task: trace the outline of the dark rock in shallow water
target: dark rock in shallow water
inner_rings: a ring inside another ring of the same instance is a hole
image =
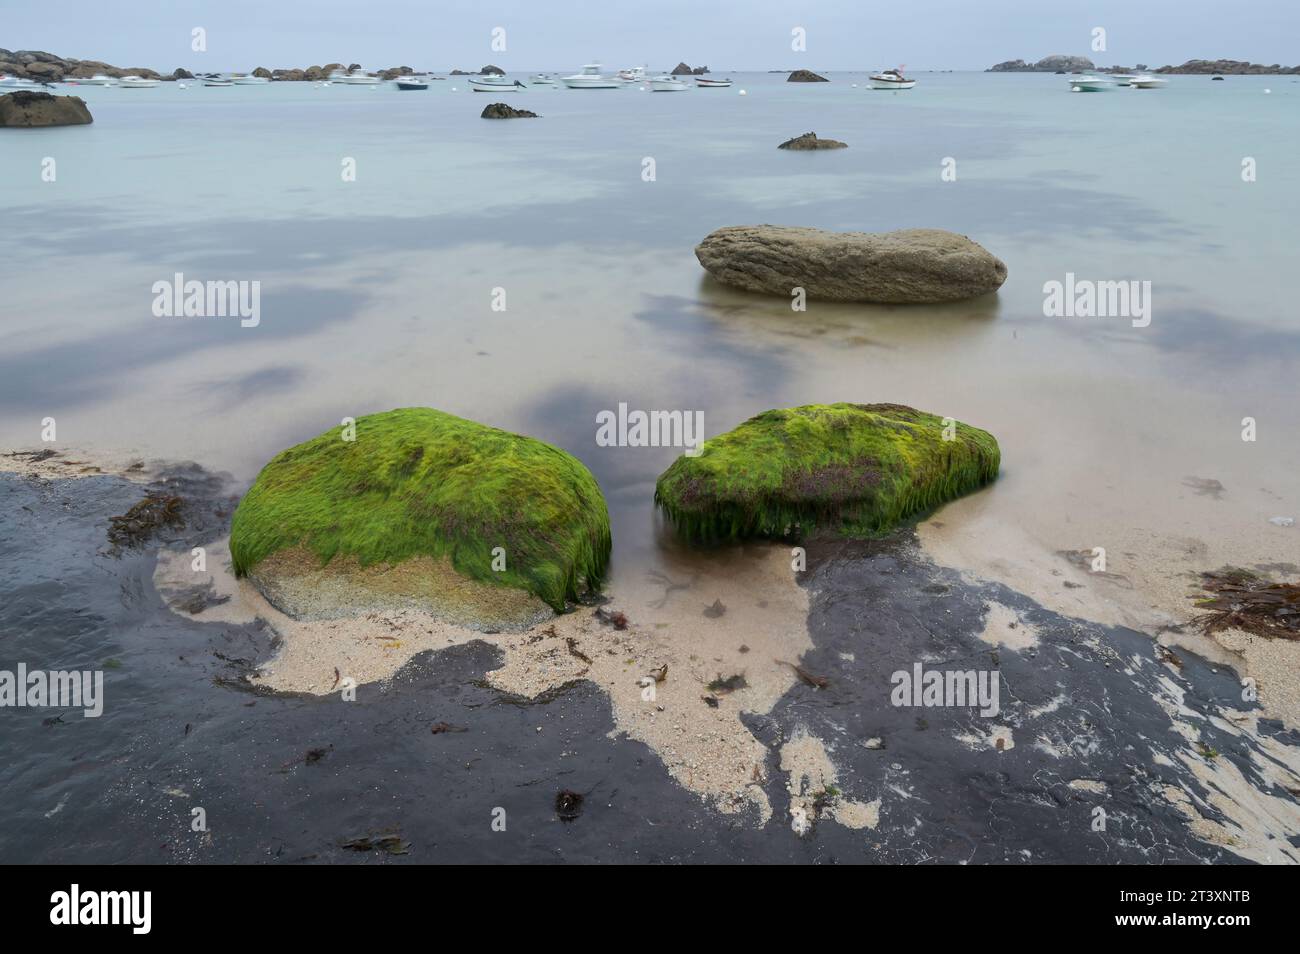
[[[489,64],[485,66],[479,71],[479,75],[504,75],[504,70],[494,65]]]
[[[90,124],[93,119],[84,101],[80,97],[58,96],[45,92],[21,90],[0,97],[0,127],[30,128],[67,125]]]
[[[538,118],[538,114],[527,110],[516,109],[504,103],[495,103],[485,106],[480,118],[495,119],[524,118]]]
[[[788,140],[779,145],[779,149],[800,150],[818,150],[847,148],[847,143],[831,139],[821,139],[812,131]]]
[[[827,78],[806,69],[802,69],[791,72],[787,79],[787,82],[830,82]]]
[[[671,71],[671,75],[703,75],[709,73],[709,68],[704,66],[693,68],[683,62],[679,62],[679,64]]]
[[[725,227],[707,235],[695,251],[702,266],[719,282],[751,292],[788,296],[801,287],[809,298],[833,301],[900,304],[945,302],[970,298],[997,290],[1008,277],[1005,264],[969,238],[942,230],[912,229],[884,233],[832,232],[809,228],[762,225]]]
[[[193,74],[182,68],[178,68],[172,72],[171,80],[190,80],[194,79]]]

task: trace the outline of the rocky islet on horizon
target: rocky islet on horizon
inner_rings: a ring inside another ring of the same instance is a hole
[[[1179,74],[1202,75],[1226,74],[1233,75],[1261,75],[1300,74],[1300,65],[1288,67],[1279,64],[1265,65],[1242,61],[1223,59],[1213,60],[1191,59],[1178,66],[1168,65],[1153,69],[1144,64],[1137,64],[1133,67],[1119,66],[1100,67],[1087,57],[1055,54],[1032,63],[1020,59],[1001,62],[989,68],[984,72],[1065,72],[1088,71],[1113,72],[1150,72],[1158,74]]]

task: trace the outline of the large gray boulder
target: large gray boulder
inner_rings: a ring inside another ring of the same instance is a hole
[[[700,263],[718,282],[747,291],[789,297],[795,288],[803,288],[808,298],[832,301],[903,304],[944,302],[975,297],[998,289],[1007,279],[1006,265],[971,239],[948,231],[932,229],[908,229],[885,233],[831,232],[813,228],[759,225],[726,227],[710,233],[694,250]]]
[[[54,95],[47,92],[21,90],[0,96],[0,127],[26,128],[86,124],[92,123],[93,119],[84,101],[80,97]]]

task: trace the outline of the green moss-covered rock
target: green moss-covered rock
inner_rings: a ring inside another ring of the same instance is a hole
[[[579,460],[548,444],[426,408],[405,408],[358,418],[351,442],[339,427],[280,453],[266,465],[234,513],[230,547],[236,574],[250,576],[272,603],[295,616],[315,617],[360,612],[391,605],[416,605],[458,622],[496,626],[531,622],[538,610],[559,609],[602,578],[611,547],[608,510],[596,480]]]
[[[704,541],[785,535],[796,527],[834,529],[851,535],[881,532],[994,480],[998,472],[1001,453],[992,434],[954,421],[945,433],[945,419],[898,404],[861,405],[840,403],[773,410],[757,415],[726,434],[707,440],[699,457],[680,456],[657,480],[655,500],[682,534],[691,540]]]

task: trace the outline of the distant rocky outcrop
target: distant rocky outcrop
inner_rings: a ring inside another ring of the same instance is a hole
[[[93,119],[84,101],[80,97],[54,95],[43,91],[20,90],[0,97],[0,127],[25,128],[88,124],[92,123]]]
[[[812,131],[788,140],[780,144],[777,148],[792,150],[815,150],[847,148],[847,143],[830,139],[821,139]]]
[[[267,79],[273,79],[273,75],[271,71],[263,67],[258,67],[253,70],[251,75],[255,77]]]
[[[1160,74],[1180,74],[1203,75],[1221,74],[1252,75],[1300,74],[1300,66],[1266,65],[1234,60],[1214,60],[1194,59],[1177,66],[1167,65],[1151,71]],[[1006,61],[989,68],[986,72],[1060,72],[1093,71],[1099,69],[1087,57],[1053,55],[1031,64],[1021,60]],[[1138,64],[1133,67],[1115,66],[1101,68],[1102,72],[1112,73],[1145,72],[1150,69],[1144,64]]]
[[[463,76],[476,75],[467,71],[462,71],[458,69],[452,69],[448,75],[453,76]]]
[[[747,291],[789,297],[795,288],[803,288],[809,299],[896,304],[935,303],[971,298],[997,290],[1007,279],[1006,264],[965,236],[937,229],[906,229],[886,233],[834,232],[812,228],[760,225],[727,227],[712,232],[694,249],[698,260],[716,281]]]
[[[538,114],[527,110],[516,109],[504,103],[495,103],[485,106],[480,118],[491,119],[532,118],[538,118]]]
[[[402,66],[388,69],[379,73],[380,78],[384,80],[392,80],[402,76],[412,75],[414,71],[410,66]]]
[[[1014,60],[1000,63],[990,68],[987,72],[1053,72],[1062,71],[1066,72],[1096,69],[1094,63],[1087,57],[1063,55],[1049,55],[1031,65],[1023,60]]]
[[[791,72],[787,79],[787,82],[829,82],[826,78],[809,70],[804,69],[800,69]]]
[[[171,80],[190,80],[194,79],[194,75],[188,71],[178,67],[171,75]]]
[[[505,71],[499,67],[490,64],[481,68],[478,75],[504,75]]]
[[[148,68],[119,68],[100,61],[65,58],[43,51],[13,51],[0,49],[0,73],[44,83],[48,83],[85,78],[100,74],[116,77],[132,75],[158,79],[168,78]]]
[[[1165,74],[1181,74],[1204,75],[1220,74],[1229,75],[1271,75],[1300,74],[1300,65],[1288,67],[1279,64],[1267,65],[1251,63],[1246,61],[1192,59],[1178,66],[1165,65],[1154,72]]]
[[[693,68],[683,62],[680,62],[671,72],[672,75],[703,75],[709,73],[709,68],[704,66]]]

